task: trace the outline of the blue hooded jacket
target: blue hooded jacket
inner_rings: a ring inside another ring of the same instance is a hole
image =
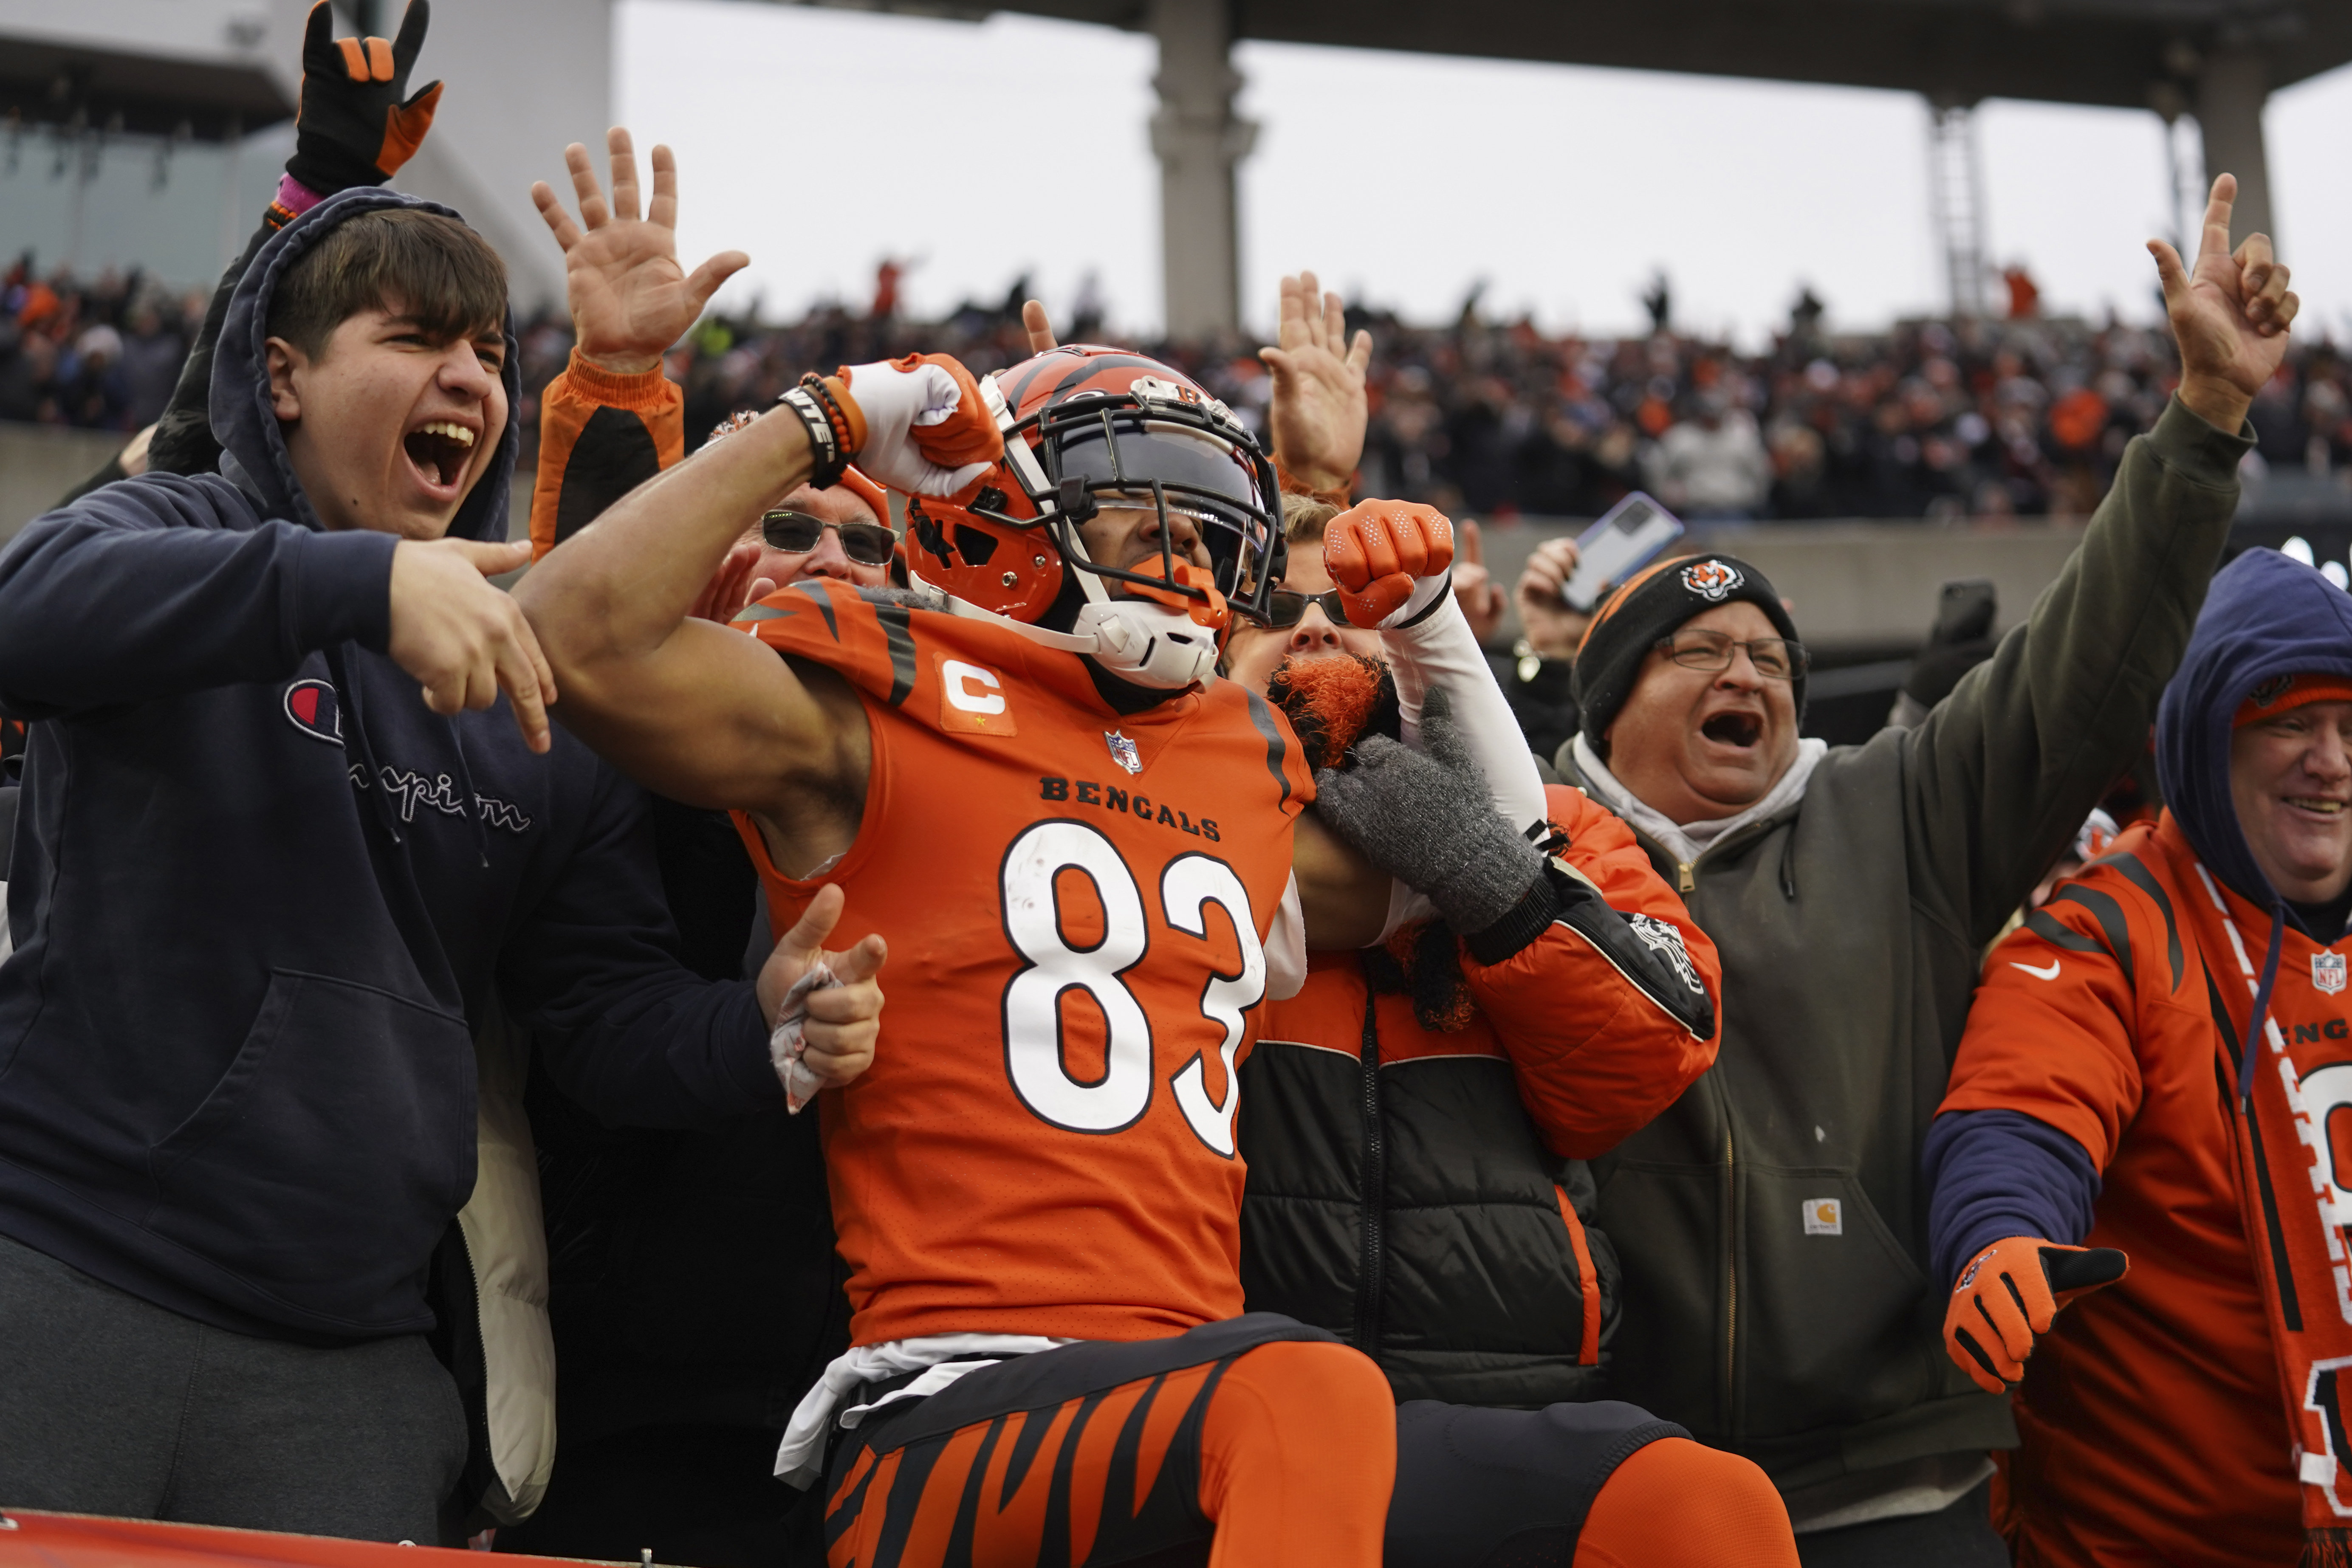
[[[2264,683],[2283,674],[2324,674],[2352,679],[2352,598],[2313,568],[2269,549],[2245,551],[2216,575],[2183,657],[2159,704],[2156,745],[2158,779],[2168,806],[2201,862],[2223,883],[2273,916],[2248,1034],[2258,1034],[2274,986],[2286,922],[2302,920],[2260,870],[2237,819],[2230,781],[2232,722],[2241,706]],[[2018,1113],[1998,1110],[1946,1113],[1932,1126],[1924,1158],[1931,1190],[1930,1245],[1942,1279],[1954,1279],[1967,1260],[1995,1241],[2022,1233],[2074,1245],[2088,1234],[2101,1182],[2086,1151],[2063,1133]],[[2247,1093],[2259,1053],[2248,1051],[2240,1093]],[[2307,932],[2326,943],[2340,934]]]
[[[226,452],[220,475],[144,476],[108,486],[34,522],[0,554],[0,708],[32,721],[6,911],[16,951],[0,967],[0,1233],[171,1311],[238,1332],[330,1344],[427,1329],[426,1260],[475,1182],[476,1030],[495,1005],[529,1027],[556,1082],[606,1121],[679,1127],[763,1109],[782,1101],[751,986],[705,983],[677,965],[642,794],[558,727],[550,756],[530,753],[506,705],[442,718],[387,653],[393,537],[324,528],[299,485],[268,397],[265,351],[269,298],[286,269],[335,225],[373,207],[432,204],[370,188],[321,203],[268,242],[235,290],[213,371],[211,417]],[[510,323],[504,376],[510,413],[495,459],[461,507],[452,536],[502,541],[517,449],[518,359]]]

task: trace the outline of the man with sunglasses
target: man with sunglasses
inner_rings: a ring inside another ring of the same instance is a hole
[[[2294,302],[2261,235],[2231,255],[2228,175],[2218,181],[2194,278],[2166,246],[2155,247],[2183,367],[2179,393],[2152,433],[2134,440],[2081,545],[2028,617],[1917,726],[1837,749],[1801,736],[1808,664],[1788,607],[1753,564],[1717,553],[1666,561],[1625,583],[1592,620],[1576,660],[1580,730],[1558,754],[1559,773],[1622,817],[1718,946],[1725,1016],[1718,1061],[1655,1121],[1597,1161],[1601,1223],[1617,1245],[1626,1279],[1613,1392],[1761,1464],[1782,1491],[1808,1567],[1897,1561],[2005,1564],[2009,1553],[1989,1520],[1987,1450],[2017,1446],[2010,1408],[1940,1355],[1946,1291],[1932,1284],[1920,1156],[1971,1001],[1983,950],[2112,784],[2144,749],[2158,694],[2179,659],[2233,514],[2248,402],[2280,363]]]

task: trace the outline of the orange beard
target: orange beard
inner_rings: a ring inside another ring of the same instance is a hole
[[[1387,666],[1379,660],[1357,654],[1337,653],[1303,660],[1286,658],[1269,680],[1267,696],[1288,717],[1314,769],[1340,766],[1348,750],[1370,730],[1396,734],[1399,717],[1395,687]]]

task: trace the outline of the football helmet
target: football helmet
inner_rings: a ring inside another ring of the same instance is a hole
[[[1227,407],[1171,366],[1124,350],[1079,343],[1048,350],[979,382],[1007,439],[1004,460],[952,499],[916,497],[907,502],[908,572],[976,610],[1030,629],[1033,639],[1086,653],[1113,673],[1144,686],[1175,688],[1210,678],[1230,612],[1263,622],[1284,566],[1278,490],[1273,467],[1257,441]],[[1160,558],[1128,569],[1092,559],[1078,528],[1104,510],[1130,507],[1159,513]],[[1206,570],[1176,555],[1171,517],[1181,517],[1205,546]]]

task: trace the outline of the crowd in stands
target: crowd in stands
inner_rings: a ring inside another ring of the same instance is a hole
[[[110,269],[88,281],[63,271],[42,275],[28,253],[0,272],[0,419],[131,432],[155,421],[167,402],[210,296],[207,289],[178,293],[135,270],[127,274]]]
[[[1469,308],[1450,327],[1412,327],[1388,312],[1351,312],[1381,346],[1371,371],[1372,423],[1362,478],[1369,489],[1480,517],[1595,517],[1633,487],[1649,489],[1692,520],[2086,516],[2107,487],[2126,441],[2151,427],[2179,374],[2171,339],[2159,328],[2053,318],[1907,322],[1885,334],[1832,333],[1808,292],[1768,353],[1753,354],[1670,329],[1620,340],[1547,336],[1528,320],[1492,323]],[[162,410],[205,300],[110,270],[90,283],[38,272],[26,256],[0,282],[0,419],[136,431]],[[712,316],[672,352],[669,372],[687,385],[689,431],[707,431],[733,412],[766,406],[804,370],[945,346],[979,370],[1000,368],[1026,355],[1017,311],[1026,278],[999,306],[968,303],[938,323],[902,319],[887,283],[867,313],[825,305],[784,326]],[[2325,338],[2298,350],[2253,413],[2263,463],[2326,471],[2352,461],[2352,368]],[[1238,340],[1155,346],[1251,419],[1263,419],[1270,382],[1249,346]],[[571,350],[568,320],[548,311],[523,327],[525,419]]]

